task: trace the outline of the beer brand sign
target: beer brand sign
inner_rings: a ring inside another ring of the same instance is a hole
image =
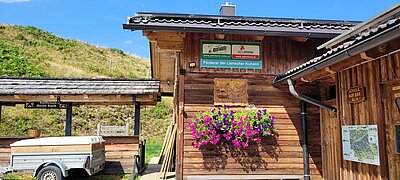
[[[231,68],[254,69],[262,69],[262,61],[261,44],[256,42],[234,42],[212,41],[201,41],[201,59],[200,67],[205,68]]]

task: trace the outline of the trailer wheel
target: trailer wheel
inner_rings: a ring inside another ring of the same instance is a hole
[[[38,180],[63,180],[63,176],[62,176],[60,168],[59,168],[56,166],[50,165],[45,167],[40,170],[36,178]]]

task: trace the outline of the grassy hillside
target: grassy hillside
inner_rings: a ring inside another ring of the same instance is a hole
[[[122,50],[98,47],[79,41],[61,38],[53,34],[31,26],[21,26],[0,24],[0,47],[2,52],[2,56],[6,57],[0,57],[3,60],[9,56],[24,59],[19,61],[29,61],[27,67],[14,67],[13,70],[16,68],[24,69],[27,73],[23,73],[0,72],[2,76],[16,75],[21,76],[37,76],[60,77],[97,77],[144,78],[149,67],[149,62],[143,59],[133,56],[124,54]],[[10,64],[6,62],[1,62],[1,68],[10,67]]]
[[[98,47],[82,42],[76,40],[64,39],[53,34],[34,27],[21,26],[0,24],[0,76],[52,77],[79,77],[140,78],[145,78],[147,72],[149,68],[149,62],[144,59],[126,54],[122,51],[117,49]],[[41,128],[43,136],[56,136],[64,134],[65,114],[65,110],[58,110],[24,109],[22,105],[18,105],[14,107],[3,107],[2,118],[0,122],[0,136],[6,136],[25,135],[26,130],[34,127]],[[73,134],[78,135],[95,135],[97,122],[107,125],[124,125],[129,122],[133,127],[133,107],[129,106],[81,106],[73,108]],[[165,131],[165,127],[170,120],[172,111],[169,101],[163,101],[155,107],[147,107],[142,110],[142,128],[143,138],[150,139],[161,139]],[[152,130],[147,131],[151,126]]]

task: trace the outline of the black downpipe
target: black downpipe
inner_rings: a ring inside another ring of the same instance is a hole
[[[304,180],[310,180],[309,157],[308,146],[307,123],[307,113],[308,115],[306,108],[307,103],[304,101],[300,101],[301,109],[301,123],[302,139],[303,157],[304,175]]]
[[[336,112],[336,108],[331,106],[327,104],[322,103],[322,102],[307,96],[299,93],[295,90],[295,86],[293,81],[290,79],[287,80],[288,84],[290,93],[295,97],[301,100],[317,106],[323,108],[327,109],[333,112]]]

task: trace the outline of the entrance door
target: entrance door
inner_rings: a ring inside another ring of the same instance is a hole
[[[389,172],[389,176],[391,180],[400,180],[400,82],[398,82],[393,85],[387,85],[385,94],[386,112],[385,111],[387,123],[386,124],[387,146],[386,145],[387,150],[388,164]]]

